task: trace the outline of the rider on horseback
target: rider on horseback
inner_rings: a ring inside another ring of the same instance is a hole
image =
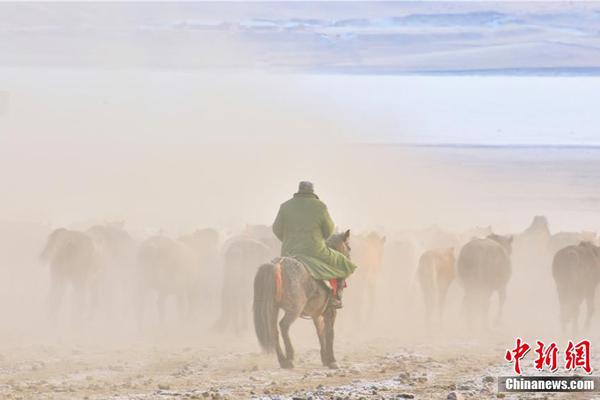
[[[341,298],[346,278],[357,268],[346,256],[326,246],[326,240],[333,233],[334,224],[325,205],[314,192],[313,183],[304,181],[299,183],[299,190],[291,199],[282,204],[273,225],[273,232],[282,242],[281,256],[293,256],[303,263],[314,278],[322,281],[336,280],[334,287],[335,296],[331,296],[332,305],[337,308],[342,308]]]

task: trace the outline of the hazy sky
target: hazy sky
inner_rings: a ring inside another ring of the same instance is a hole
[[[270,223],[279,204],[293,193],[299,180],[312,179],[342,226],[363,227],[417,227],[437,222],[462,228],[494,221],[508,222],[508,216],[496,216],[502,196],[482,204],[478,185],[487,180],[476,168],[464,168],[456,161],[394,148],[382,152],[376,147],[360,147],[360,143],[573,144],[598,144],[595,127],[600,126],[596,109],[600,88],[599,77],[433,77],[293,74],[178,72],[156,70],[35,69],[2,69],[0,84],[11,93],[7,113],[0,117],[0,177],[4,189],[0,204],[3,219],[42,221],[57,225],[125,218],[132,227],[154,230],[165,228],[176,233],[206,225],[238,228],[247,222]],[[513,216],[517,222],[541,211],[531,204]],[[538,186],[512,187],[502,197],[518,189],[523,196],[541,192]],[[498,169],[504,169],[510,160],[498,160]],[[464,213],[478,203],[479,213]]]

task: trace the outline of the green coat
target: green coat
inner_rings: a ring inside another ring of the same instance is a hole
[[[346,278],[357,268],[349,259],[339,252],[327,247],[325,241],[333,232],[334,224],[324,203],[320,201],[316,195],[309,193],[296,193],[293,198],[282,204],[273,225],[273,232],[282,242],[281,256],[292,256],[303,262],[313,277],[319,280]]]

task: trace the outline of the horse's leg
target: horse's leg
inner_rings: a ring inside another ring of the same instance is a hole
[[[289,334],[289,330],[291,325],[295,320],[299,318],[301,312],[297,310],[286,310],[285,314],[279,323],[280,328],[282,337],[284,342],[286,353],[286,361],[282,367],[285,368],[293,368],[294,350],[290,338]]]
[[[275,348],[277,357],[279,363],[282,368],[291,368],[288,361],[285,353],[284,353],[280,343],[279,336],[279,331],[277,325],[278,308],[276,305],[274,309],[275,315],[275,322],[272,328],[274,331],[275,339],[276,337],[275,344]]]
[[[446,300],[449,284],[450,283],[444,282],[442,283],[438,283],[437,308],[437,319],[441,327],[443,324],[443,317]]]
[[[367,317],[369,320],[373,320],[374,310],[375,310],[376,292],[376,279],[375,275],[371,275],[369,280],[367,293],[368,299]],[[372,274],[376,274],[373,271]]]
[[[145,307],[145,303],[147,299],[147,290],[142,284],[138,283],[134,295],[134,304],[137,321],[137,326],[139,331],[141,332],[143,323]]]
[[[229,330],[235,330],[235,317],[239,309],[244,307],[244,305],[240,305],[240,302],[236,295],[236,287],[233,273],[226,270],[223,279],[223,283],[221,291],[221,309],[219,318],[215,326],[216,330],[220,332],[225,332]]]
[[[463,311],[466,322],[467,327],[469,331],[473,328],[474,310],[474,302],[471,288],[466,288],[465,293],[463,297]]]
[[[177,309],[179,321],[179,325],[182,327],[186,319],[186,299],[187,291],[182,292],[178,293],[174,296],[176,297]]]
[[[326,346],[325,323],[323,316],[322,315],[312,319],[314,323],[316,329],[320,345],[320,353],[322,362],[324,366],[328,366],[329,360]]]
[[[159,319],[161,327],[164,327],[165,321],[165,304],[166,298],[165,300],[165,295],[159,291],[156,304],[159,315]]]
[[[240,335],[243,329],[243,321],[244,315],[248,314],[245,308],[247,303],[243,302],[241,298],[238,298],[232,306],[230,311],[231,315],[231,322],[233,333],[238,336]]]
[[[245,304],[247,304],[245,301],[243,306],[239,308],[240,312],[240,334],[244,332],[248,331],[250,324],[250,316],[251,314],[247,312],[247,309]],[[250,302],[251,302],[252,297],[250,293],[248,291],[248,295],[243,298]]]
[[[480,328],[482,332],[488,332],[490,329],[490,320],[489,322],[490,314],[490,307],[491,297],[494,292],[479,290],[479,297],[478,304],[480,305],[479,312],[480,324]]]
[[[97,311],[99,307],[99,295],[100,291],[98,285],[99,285],[97,281],[92,281],[89,286],[89,308],[87,317],[91,320],[95,317],[97,313],[100,314],[102,313]],[[110,315],[110,311],[109,313],[108,315]]]
[[[579,311],[581,308],[581,304],[583,304],[583,300],[575,300],[574,307],[573,305],[573,310],[571,313],[571,329],[573,333],[573,336],[577,337],[581,331],[579,327]]]
[[[237,334],[240,335],[244,332],[248,330],[248,324],[249,326],[248,320],[248,316],[251,315],[247,312],[240,312],[238,315],[238,321]],[[245,311],[243,308],[239,311]]]
[[[227,312],[228,296],[225,295],[226,290],[225,289],[226,282],[224,282],[221,292],[220,312],[216,322],[212,328],[218,332],[224,332],[227,328]]]
[[[429,330],[431,323],[433,307],[433,294],[434,296],[433,288],[429,287],[425,287],[425,285],[422,285],[423,298],[425,307],[425,312],[424,319],[425,325]]]
[[[199,294],[192,290],[185,293],[184,300],[186,308],[185,319],[185,323],[189,324],[193,324],[197,323],[199,305],[200,303]]]
[[[81,328],[83,320],[83,314],[86,307],[86,295],[87,293],[86,282],[82,280],[77,281],[73,282],[72,289],[72,324],[78,328]]]
[[[327,307],[323,315],[324,319],[325,334],[326,346],[325,345],[326,353],[326,364],[329,368],[333,369],[337,369],[338,367],[334,354],[333,348],[334,336],[334,326],[337,312],[335,308],[331,307]]]
[[[498,307],[497,314],[495,320],[495,325],[499,325],[501,321],[503,313],[503,310],[506,299],[506,288],[502,288],[498,290]]]
[[[567,292],[561,287],[557,287],[557,291],[559,308],[559,317],[561,332],[564,335],[568,334],[569,328],[571,311],[570,302],[570,298]]]
[[[58,321],[58,314],[61,303],[66,289],[64,280],[58,277],[53,274],[51,278],[51,285],[50,290],[48,294],[47,306],[48,310],[48,316],[50,321],[54,326]]]

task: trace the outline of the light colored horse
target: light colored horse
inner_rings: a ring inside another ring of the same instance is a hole
[[[125,317],[131,306],[131,288],[134,283],[135,243],[131,236],[124,230],[122,223],[111,223],[102,225],[96,225],[85,231],[92,240],[96,250],[96,260],[98,264],[98,276],[92,287],[92,310],[99,308],[112,318],[117,317]]]
[[[165,315],[166,299],[171,296],[175,297],[180,320],[182,322],[191,317],[197,309],[196,297],[201,276],[202,265],[200,259],[202,252],[197,250],[200,246],[201,241],[196,241],[189,237],[185,237],[180,240],[175,240],[162,236],[154,236],[145,240],[140,246],[138,253],[138,264],[137,268],[138,284],[137,302],[138,316],[140,327],[143,318],[144,306],[148,293],[153,292],[157,297],[156,303],[161,324],[164,325]]]
[[[456,275],[455,268],[455,263],[454,248],[429,250],[422,254],[419,260],[418,277],[425,305],[425,320],[428,325],[431,323],[433,311],[436,311],[436,319],[441,325],[447,291],[450,285],[454,280]]]
[[[219,296],[220,292],[218,282],[222,280],[221,262],[219,258],[220,235],[215,229],[209,228],[205,228],[197,230],[190,234],[184,235],[178,238],[178,241],[184,243],[193,250],[199,265],[199,275],[198,285],[191,299],[194,308],[202,307],[205,309],[218,310]],[[209,313],[203,313],[203,317],[206,319],[213,316],[206,315]]]
[[[390,240],[386,240],[380,289],[387,302],[396,311],[391,315],[385,318],[390,322],[394,322],[401,323],[400,319],[411,318],[413,315],[407,315],[413,312],[415,307],[407,307],[412,301],[413,294],[412,292],[420,248],[416,239],[410,235],[404,234],[402,237]],[[398,321],[390,321],[398,317]]]
[[[42,261],[49,264],[50,268],[51,287],[48,296],[48,315],[55,322],[68,286],[72,288],[72,308],[73,320],[78,323],[82,322],[85,312],[89,311],[90,301],[90,288],[97,277],[98,265],[95,255],[95,248],[92,239],[83,232],[60,228],[53,231],[49,236],[40,257]]]
[[[376,298],[377,292],[380,287],[384,254],[384,248],[386,240],[386,236],[381,236],[375,232],[370,233],[353,237],[352,241],[353,263],[359,267],[353,274],[352,285],[352,290],[347,293],[347,302],[354,310],[357,314],[360,322],[370,317],[373,315],[376,305]]]

